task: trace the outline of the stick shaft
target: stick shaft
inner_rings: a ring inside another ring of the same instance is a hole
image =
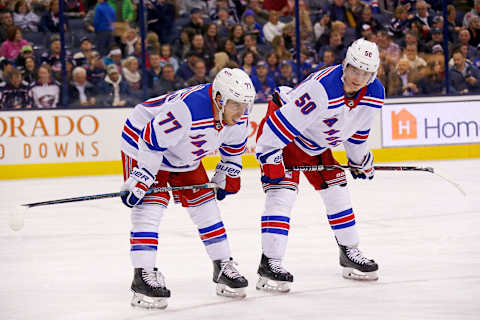
[[[380,171],[424,171],[434,173],[433,168],[429,167],[405,166],[374,166],[374,169]],[[348,169],[351,167],[347,165],[315,165],[311,166],[295,166],[286,170],[299,171],[318,171],[326,169]]]
[[[40,202],[24,204],[21,206],[32,207],[51,205],[56,204],[67,203],[92,200],[109,198],[118,197],[128,193],[128,191],[121,191],[123,192],[108,193],[68,198]],[[206,184],[183,186],[175,186],[155,188],[148,190],[146,194],[181,190],[200,189],[217,188],[218,186],[214,183],[204,183]]]

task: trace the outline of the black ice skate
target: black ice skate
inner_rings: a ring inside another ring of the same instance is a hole
[[[345,278],[357,280],[365,280],[369,281],[378,279],[378,273],[377,275],[378,266],[374,260],[366,258],[358,248],[354,247],[350,247],[344,246],[339,244],[340,252],[340,259],[339,257],[340,264],[343,268],[343,277]]]
[[[152,270],[146,270],[142,268],[134,268],[134,278],[132,282],[131,289],[134,294],[131,303],[132,306],[136,306],[148,309],[165,309],[167,306],[167,300],[170,296],[170,290],[166,288],[164,278],[160,271],[155,268]]]
[[[217,295],[236,298],[244,298],[246,295],[244,288],[248,286],[248,280],[242,276],[236,268],[235,263],[231,257],[229,260],[217,260],[213,261],[214,270],[213,275],[213,282],[217,283],[216,291]]]
[[[290,291],[290,285],[293,281],[293,275],[286,270],[282,267],[280,259],[275,259],[269,258],[262,253],[261,261],[257,272],[260,277],[256,285],[257,290],[261,290],[279,292],[285,293]]]

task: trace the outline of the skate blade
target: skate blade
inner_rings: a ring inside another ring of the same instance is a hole
[[[236,298],[241,299],[246,297],[246,295],[245,288],[232,288],[224,284],[217,283],[216,290],[217,295],[232,298]]]
[[[377,271],[367,272],[362,272],[356,269],[347,267],[343,267],[343,277],[347,279],[357,280],[362,281],[373,281],[378,280],[378,275]]]
[[[157,297],[149,297],[145,295],[138,293],[134,293],[134,294],[131,301],[131,306],[135,307],[139,307],[145,309],[165,309],[168,305],[167,298]]]
[[[260,276],[258,282],[257,280],[256,289],[258,290],[262,290],[270,292],[273,292],[286,293],[290,291],[290,283],[292,282],[283,281],[279,281],[273,280],[263,277]]]

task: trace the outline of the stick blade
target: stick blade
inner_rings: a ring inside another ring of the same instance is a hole
[[[14,231],[20,231],[24,226],[24,221],[25,213],[28,209],[28,207],[24,206],[16,206],[12,211],[10,215],[9,224],[10,228]]]

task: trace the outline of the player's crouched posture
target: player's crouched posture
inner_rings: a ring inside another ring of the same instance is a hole
[[[299,172],[286,170],[286,168],[301,165],[333,165],[338,164],[332,155],[331,148],[343,143],[348,156],[351,172],[354,178],[372,179],[374,174],[372,153],[368,150],[366,142],[374,115],[383,106],[384,96],[384,88],[376,76],[380,61],[377,44],[361,39],[354,42],[348,49],[343,65],[337,65],[313,73],[294,89],[283,87],[274,95],[266,115],[261,124],[256,147],[256,156],[262,167],[262,181],[266,197],[265,208],[261,218],[262,242],[262,254],[258,273],[260,277],[256,289],[272,290],[288,292],[294,276],[282,267],[282,260],[285,254],[290,224],[290,214],[297,195]],[[345,174],[340,168],[320,171],[305,172],[306,178],[323,199],[329,223],[335,235],[340,251],[340,264],[343,268],[343,277],[360,280],[377,280],[378,266],[373,260],[366,258],[358,248],[359,240]]]
[[[148,308],[166,308],[170,290],[166,288],[163,275],[155,266],[158,241],[158,227],[171,196],[166,192],[145,194],[148,189],[155,187],[195,185],[210,182],[200,159],[218,149],[222,156],[211,182],[218,183],[217,199],[222,200],[226,195],[236,193],[240,190],[241,154],[245,151],[248,132],[248,112],[255,100],[255,91],[249,76],[241,70],[224,68],[218,73],[212,84],[204,84],[188,88],[148,100],[136,106],[125,122],[121,144],[125,184],[121,188],[129,193],[121,199],[131,210],[131,259],[134,269],[134,277],[131,287],[134,293],[132,304]],[[174,200],[186,208],[196,226],[209,256],[213,262],[213,282],[217,283],[217,294],[232,297],[244,297],[248,282],[238,271],[232,258],[224,225],[212,189],[186,190],[173,192]]]

